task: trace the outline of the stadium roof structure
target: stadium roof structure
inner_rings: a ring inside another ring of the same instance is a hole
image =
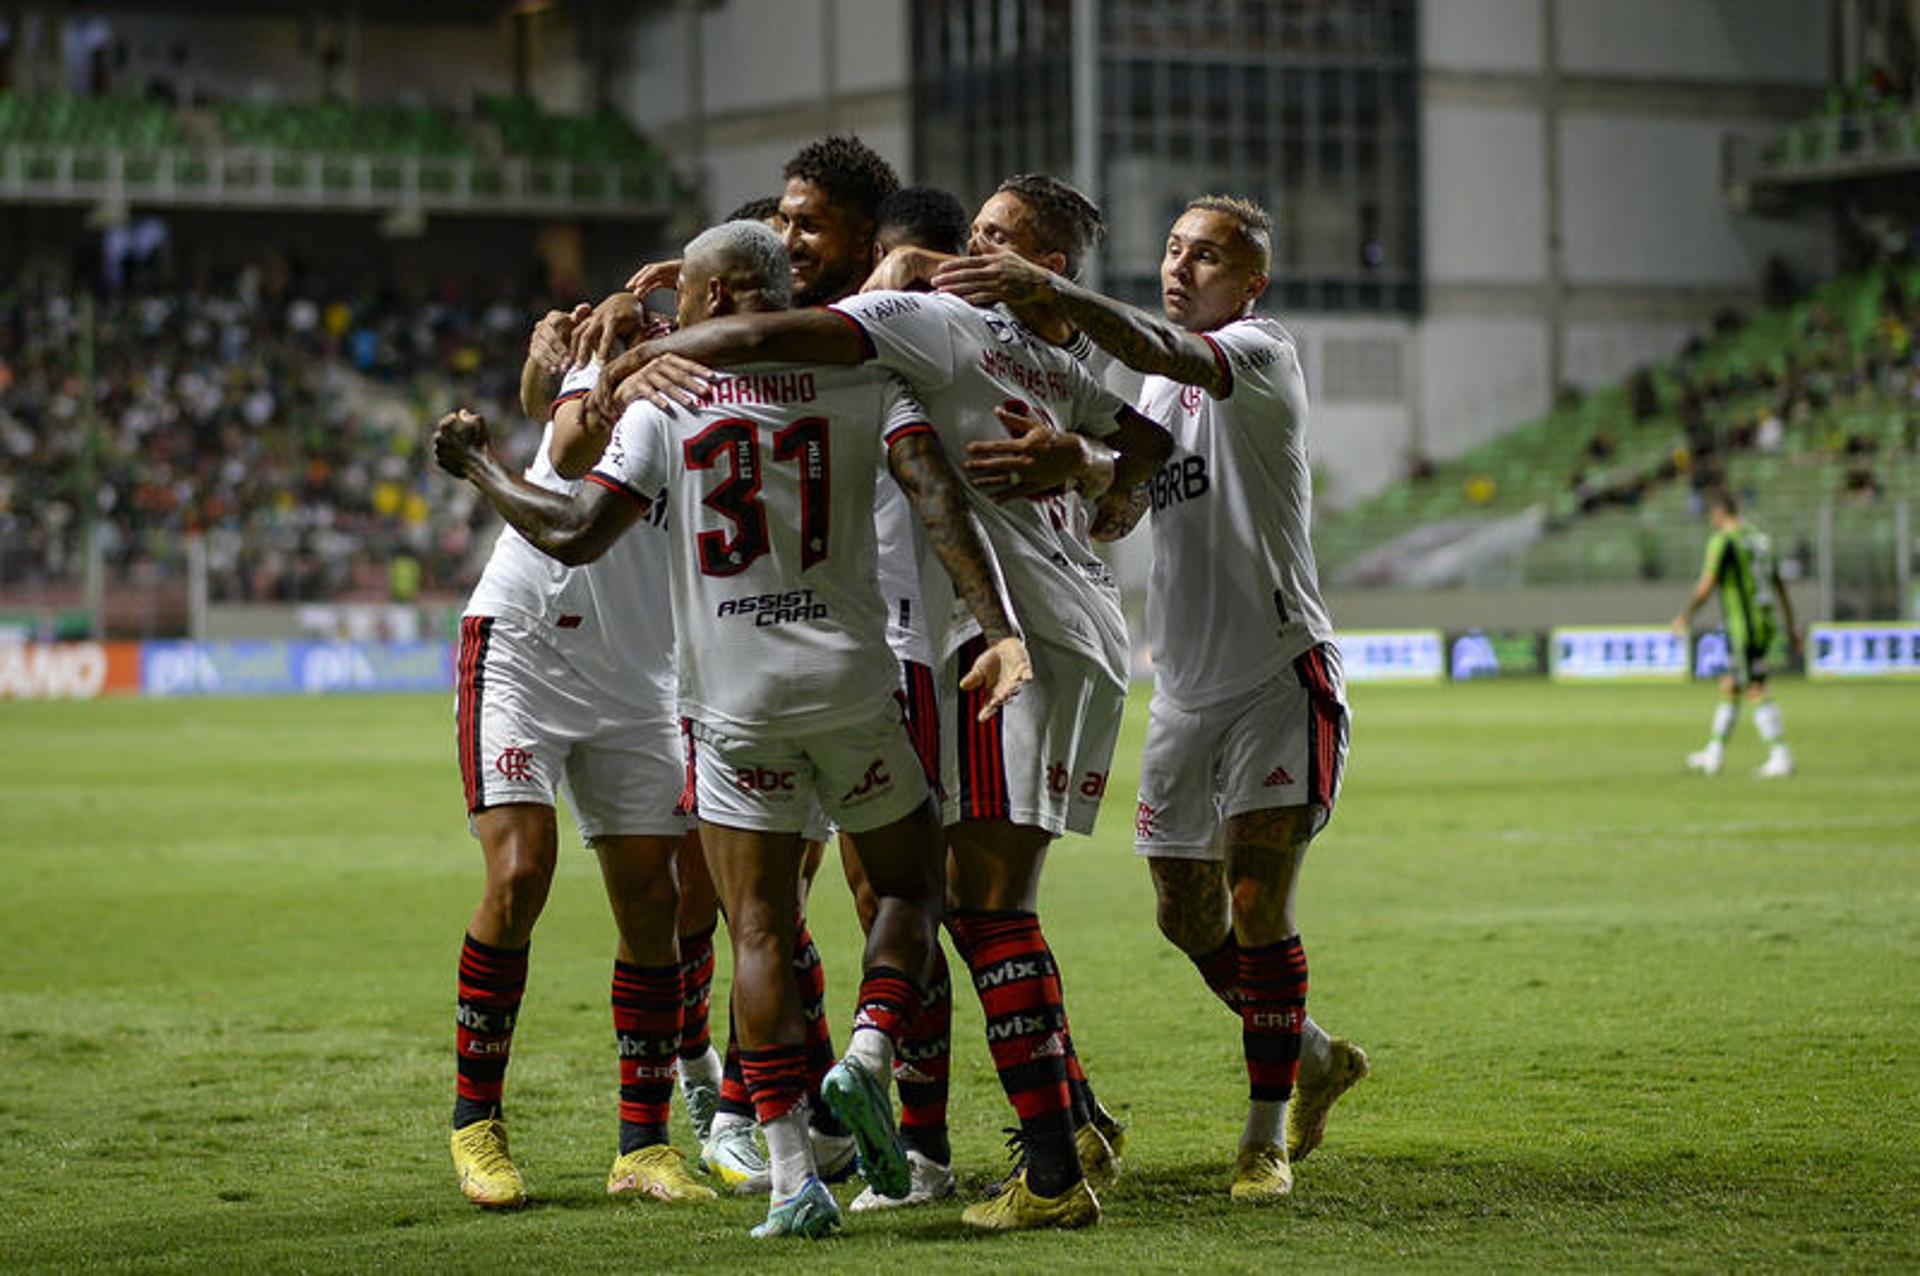
[[[255,18],[266,16],[344,18],[391,23],[479,26],[491,25],[514,13],[535,13],[578,6],[568,0],[127,0],[115,7],[119,12],[204,18]]]

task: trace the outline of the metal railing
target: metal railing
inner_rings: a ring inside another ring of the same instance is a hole
[[[99,202],[113,205],[378,211],[406,208],[428,213],[539,214],[625,218],[664,215],[676,197],[672,175],[665,165],[579,164],[564,160],[293,151],[251,147],[134,149],[13,143],[0,147],[0,199],[33,203]]]

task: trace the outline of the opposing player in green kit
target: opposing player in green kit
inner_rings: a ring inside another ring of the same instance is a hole
[[[1727,670],[1722,680],[1723,697],[1714,714],[1711,738],[1704,748],[1688,755],[1688,767],[1712,776],[1722,769],[1725,743],[1737,719],[1741,693],[1753,706],[1754,724],[1770,752],[1756,774],[1763,779],[1791,776],[1795,765],[1785,742],[1780,708],[1769,696],[1767,654],[1782,629],[1796,655],[1801,651],[1801,639],[1768,535],[1741,519],[1733,496],[1718,489],[1709,496],[1709,517],[1714,530],[1708,543],[1702,573],[1673,627],[1676,633],[1687,634],[1692,614],[1718,589],[1728,645]]]

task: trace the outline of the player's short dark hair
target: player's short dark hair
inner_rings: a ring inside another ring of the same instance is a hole
[[[882,203],[900,188],[900,178],[891,163],[854,135],[831,135],[804,146],[787,164],[782,172],[785,180],[804,180],[819,187],[832,203],[875,225]]]
[[[1254,252],[1259,269],[1263,272],[1270,270],[1272,257],[1273,223],[1270,214],[1256,202],[1239,196],[1209,194],[1195,198],[1188,203],[1186,211],[1201,210],[1223,214],[1234,220],[1239,235],[1248,248]]]
[[[1711,510],[1719,510],[1729,515],[1737,515],[1739,511],[1738,503],[1730,489],[1717,484],[1707,489],[1705,494],[1707,507]]]
[[[763,196],[748,200],[740,205],[722,220],[727,221],[745,220],[767,222],[772,220],[778,213],[780,201],[777,196]]]
[[[1010,193],[1018,197],[1031,208],[1039,224],[1041,236],[1066,257],[1066,276],[1076,278],[1088,251],[1105,239],[1107,227],[1099,208],[1085,195],[1067,182],[1047,174],[1020,174],[1008,178],[997,187],[996,193]]]
[[[962,255],[966,252],[970,221],[967,211],[955,195],[943,189],[930,186],[908,186],[895,191],[881,204],[876,221],[876,228],[899,228],[914,246],[941,252]]]

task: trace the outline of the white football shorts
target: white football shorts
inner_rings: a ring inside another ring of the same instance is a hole
[[[724,826],[758,831],[800,834],[812,840],[825,840],[819,825],[821,814],[836,828],[854,835],[899,821],[924,803],[930,791],[916,750],[896,703],[868,721],[822,732],[788,738],[742,739],[698,720],[689,724],[692,773],[699,819]]]
[[[1038,640],[1027,644],[1035,677],[991,719],[981,723],[977,718],[988,692],[959,690],[958,682],[987,644],[976,635],[946,660],[940,685],[943,818],[949,825],[965,820],[1004,820],[1054,833],[1091,833],[1105,789],[1125,706],[1125,694],[1086,657]]]
[[[680,805],[686,778],[679,726],[671,704],[649,708],[614,699],[581,676],[550,643],[508,617],[463,617],[457,672],[456,719],[459,760],[469,815],[511,803],[554,806],[556,792],[564,793],[584,840],[605,836],[678,836],[693,824]]]
[[[1221,861],[1226,851],[1219,835],[1225,819],[1252,811],[1300,806],[1314,808],[1313,833],[1325,826],[1337,801],[1347,757],[1350,721],[1339,654],[1333,644],[1319,644],[1248,696],[1198,708],[1184,708],[1156,693],[1151,701],[1136,813],[1136,855]]]

